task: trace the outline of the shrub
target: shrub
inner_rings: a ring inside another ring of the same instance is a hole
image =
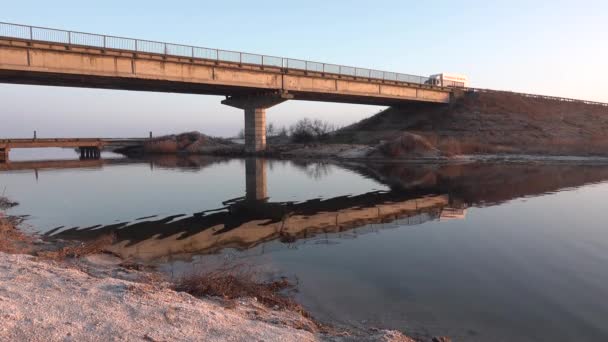
[[[335,130],[335,127],[331,124],[327,122],[316,119],[312,120],[307,118],[300,120],[290,127],[290,131],[293,142],[302,143],[317,141],[331,132]]]

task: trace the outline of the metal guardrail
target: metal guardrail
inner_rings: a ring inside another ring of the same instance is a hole
[[[480,88],[458,88],[466,92],[489,93],[498,93],[515,95],[523,97],[556,101],[564,102],[577,103],[591,105],[596,105],[601,106],[608,107],[608,103],[602,102],[592,101],[577,99],[559,97],[526,93],[516,92],[501,90],[496,90]]]
[[[382,80],[427,85],[428,77],[369,69],[280,57],[248,53],[175,44],[152,41],[62,30],[0,22],[0,37],[16,38],[24,40],[48,42],[99,48],[122,50],[171,56],[201,59],[216,61],[263,66],[306,71]]]

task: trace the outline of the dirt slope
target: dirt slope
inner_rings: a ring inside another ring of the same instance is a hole
[[[347,143],[371,144],[398,139],[404,131],[421,136],[444,154],[507,153],[565,155],[608,155],[608,107],[589,104],[525,97],[514,93],[497,92],[495,93],[468,93],[451,107],[431,104],[412,104],[390,108],[374,116],[340,130],[334,137],[334,142]]]

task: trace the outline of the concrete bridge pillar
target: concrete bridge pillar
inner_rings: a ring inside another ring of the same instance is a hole
[[[80,147],[79,149],[81,154],[80,159],[99,159],[100,157],[100,149],[96,147]]]
[[[0,147],[0,162],[8,162],[9,160],[9,154],[10,148],[6,147]]]
[[[262,108],[245,108],[245,127],[244,131],[245,137],[245,150],[248,152],[256,152],[265,150],[266,146],[266,109]]]
[[[267,192],[266,161],[262,159],[248,158],[245,163],[246,163],[246,199],[249,201],[261,201],[267,199],[268,195]]]
[[[265,150],[266,146],[266,109],[290,99],[294,96],[286,93],[264,93],[262,94],[255,94],[243,96],[233,96],[222,101],[222,104],[245,110],[245,151],[249,153],[253,153]]]

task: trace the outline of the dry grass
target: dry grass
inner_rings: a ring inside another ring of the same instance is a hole
[[[379,148],[381,153],[386,156],[392,158],[396,158],[404,156],[435,156],[439,154],[438,149],[426,139],[419,135],[408,133],[402,133],[399,137],[383,144]]]
[[[5,211],[18,205],[18,203],[14,202],[3,196],[0,196],[0,252],[12,254],[19,254],[30,253],[34,250],[33,237],[24,233],[17,228],[23,221],[23,218],[7,215]]]
[[[114,243],[115,239],[114,235],[106,235],[89,242],[81,243],[74,245],[70,245],[57,249],[48,250],[50,246],[36,246],[34,237],[21,231],[17,227],[23,222],[20,218],[7,215],[0,211],[0,252],[15,254],[32,254],[47,259],[59,261],[69,258],[78,258],[89,255],[106,252],[107,247]],[[14,203],[7,200],[3,203]]]
[[[186,276],[176,281],[173,286],[174,290],[188,293],[196,297],[218,297],[223,299],[223,305],[227,308],[233,308],[237,306],[235,300],[240,299],[252,298],[262,305],[269,309],[290,311],[300,315],[305,319],[289,321],[288,325],[296,329],[305,330],[313,333],[338,334],[338,330],[333,327],[314,320],[312,316],[286,292],[295,291],[296,286],[287,279],[283,277],[278,280],[270,281],[257,281],[250,268],[240,265],[236,265],[229,267],[224,267],[203,273]]]
[[[309,314],[289,296],[284,293],[289,290],[295,290],[295,285],[285,278],[273,281],[260,282],[256,280],[251,270],[241,265],[224,267],[211,271],[187,276],[177,280],[174,287],[175,291],[181,291],[186,292],[197,297],[220,297],[227,300],[231,300],[241,298],[255,298],[263,305],[269,308],[283,310],[295,311],[308,318]]]
[[[0,210],[6,210],[14,207],[18,205],[18,202],[14,202],[3,196],[0,196]]]
[[[12,254],[27,253],[32,250],[32,238],[18,230],[16,227],[20,221],[13,217],[9,217],[0,212],[0,252],[8,253]]]
[[[37,255],[44,258],[58,261],[70,258],[79,258],[90,255],[103,253],[107,251],[107,248],[115,242],[115,236],[111,234],[108,234],[91,241],[80,243],[76,245],[67,246],[57,250],[47,251],[41,251],[37,253]]]

